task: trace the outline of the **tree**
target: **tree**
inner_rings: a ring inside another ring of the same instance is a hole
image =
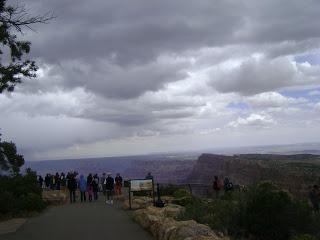
[[[16,145],[12,142],[1,141],[1,138],[0,141],[0,169],[4,171],[9,171],[15,175],[16,175],[20,172],[20,168],[24,163],[24,157],[21,155],[17,154],[17,150]]]
[[[17,84],[22,82],[22,78],[32,78],[36,77],[36,72],[38,68],[33,60],[26,58],[26,56],[30,51],[31,44],[29,41],[19,40],[16,34],[23,34],[23,28],[28,28],[32,30],[31,25],[38,23],[46,23],[55,17],[49,12],[43,15],[31,16],[28,13],[26,9],[23,5],[10,6],[7,5],[6,0],[0,0],[0,59],[0,94],[6,91],[12,92]],[[1,56],[8,52],[9,52],[7,59],[3,60]]]

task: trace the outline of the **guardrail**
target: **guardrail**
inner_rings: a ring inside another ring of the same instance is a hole
[[[160,187],[168,187],[172,186],[178,188],[185,189],[191,193],[192,195],[197,196],[208,197],[212,196],[213,192],[212,185],[208,185],[199,183],[188,183],[174,184],[164,183],[160,183]]]

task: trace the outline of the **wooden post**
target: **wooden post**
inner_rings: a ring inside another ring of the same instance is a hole
[[[192,189],[191,184],[188,184],[188,186],[191,196],[192,194]]]
[[[131,199],[131,180],[129,180],[129,209],[132,210]]]
[[[156,206],[155,200],[154,187],[154,181],[152,178],[152,191],[153,201],[153,205]]]

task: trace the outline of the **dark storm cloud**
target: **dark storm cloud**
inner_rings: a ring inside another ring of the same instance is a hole
[[[200,48],[204,46],[223,45],[233,40],[226,41],[236,29],[241,28],[242,18],[242,5],[227,0],[193,2],[187,4],[183,1],[164,1],[152,2],[144,0],[134,1],[96,1],[78,1],[76,6],[68,1],[47,1],[39,3],[33,1],[36,6],[41,9],[52,9],[58,17],[48,29],[45,25],[39,29],[41,36],[36,36],[33,40],[33,54],[49,61],[59,61],[59,59],[90,58],[115,56],[114,60],[120,64],[150,61],[161,54],[184,51],[191,48]]]
[[[135,98],[148,91],[155,91],[163,87],[166,83],[180,80],[185,78],[189,75],[186,70],[190,64],[187,61],[168,58],[160,58],[152,62],[141,65],[132,65],[125,67],[113,64],[107,60],[99,59],[93,62],[83,61],[79,60],[67,61],[61,60],[59,64],[50,65],[50,66],[43,65],[45,76],[32,81],[25,81],[21,87],[16,89],[29,93],[40,91],[50,92],[58,89],[67,91],[81,87],[88,91],[106,98],[124,99]]]
[[[52,10],[57,17],[48,24],[36,26],[38,33],[30,32],[24,36],[32,41],[32,56],[38,58],[40,63],[50,65],[51,69],[43,84],[36,82],[29,87],[25,87],[31,91],[55,91],[56,88],[70,90],[78,87],[82,87],[91,92],[109,98],[135,98],[148,91],[156,91],[162,88],[165,83],[172,82],[186,78],[190,65],[187,59],[181,59],[181,56],[193,57],[185,52],[197,54],[201,49],[217,47],[222,49],[229,46],[240,46],[248,49],[253,48],[271,57],[306,51],[317,46],[320,33],[317,26],[318,12],[320,8],[320,2],[311,0],[304,1],[294,0],[276,1],[214,0],[191,1],[187,2],[181,0],[171,1],[167,0],[154,2],[144,0],[124,1],[114,0],[104,1],[98,0],[88,1],[80,0],[76,2],[68,0],[29,0],[26,6],[33,12],[37,14]],[[209,58],[205,58],[208,65],[217,63]],[[234,54],[230,53],[222,59],[227,59]]]
[[[246,1],[214,0],[192,1],[186,2],[181,0],[173,1],[168,0],[152,2],[146,0],[124,1],[101,1],[97,0],[91,1],[79,0],[76,5],[73,1],[42,1],[32,0],[30,6],[34,9],[53,10],[58,18],[49,25],[40,26],[41,35],[33,37],[33,54],[49,61],[59,61],[59,59],[90,58],[115,56],[114,60],[120,64],[149,61],[160,54],[178,52],[205,47],[220,46],[237,43],[265,43],[289,41],[295,41],[299,42],[320,36],[317,25],[318,13],[320,2],[315,0],[299,1],[300,0],[270,1]]]
[[[316,19],[319,19],[320,2],[313,0],[301,1],[297,0],[271,1],[248,1],[214,0],[192,1],[186,2],[182,0],[171,1],[167,0],[154,2],[146,0],[124,1],[115,0],[103,1],[98,0],[88,1],[80,0],[75,3],[69,0],[43,1],[31,0],[27,4],[31,11],[38,13],[52,10],[57,17],[50,24],[37,26],[38,33],[31,32],[25,36],[32,41],[32,55],[41,62],[52,66],[49,78],[54,76],[55,80],[50,82],[51,87],[56,86],[61,89],[83,87],[87,90],[109,98],[134,98],[148,91],[155,91],[162,88],[165,83],[172,82],[185,78],[190,65],[186,60],[180,59],[187,52],[197,54],[201,49],[217,47],[222,48],[229,46],[239,46],[247,49],[251,48],[263,53],[271,58],[289,54],[307,51],[318,46],[320,34]],[[210,58],[205,58],[208,65],[217,63],[210,62]],[[234,54],[230,53],[222,59],[227,59]],[[39,87],[32,86],[32,90],[41,88]],[[168,58],[164,60],[158,60],[164,56]]]

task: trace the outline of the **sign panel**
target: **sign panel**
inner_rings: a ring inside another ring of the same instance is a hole
[[[152,191],[153,189],[153,180],[151,179],[144,179],[142,180],[130,180],[131,185],[130,190],[133,191]]]

